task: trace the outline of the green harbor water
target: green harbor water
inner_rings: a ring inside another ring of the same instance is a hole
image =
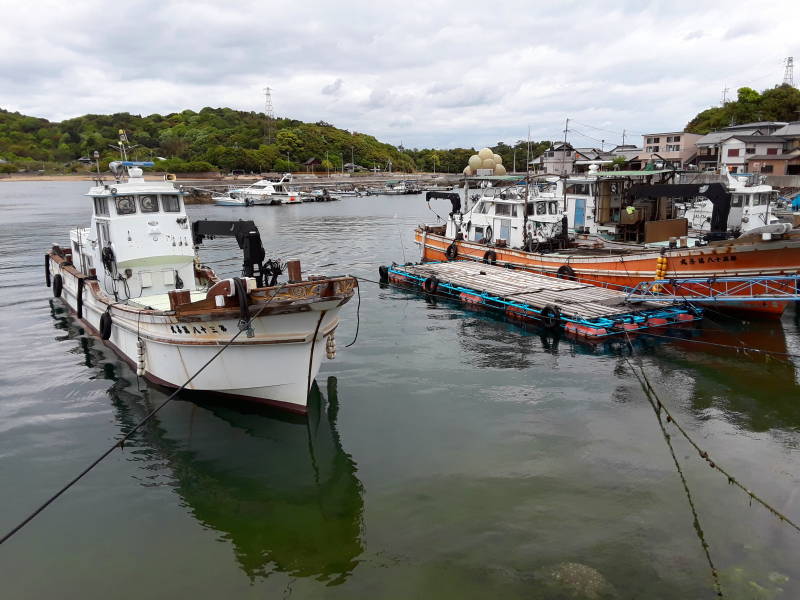
[[[714,597],[713,584],[681,482],[653,412],[622,351],[557,338],[445,302],[433,303],[408,292],[362,282],[359,337],[348,349],[356,329],[356,299],[343,310],[336,360],[324,362],[313,389],[309,419],[290,419],[251,406],[228,405],[198,397],[173,401],[135,436],[0,549],[0,597],[5,598],[218,598],[689,599]],[[89,223],[90,207],[83,183],[1,183],[0,188],[0,308],[0,532],[7,531],[162,401],[169,392],[140,381],[122,361],[82,329],[43,283],[43,255],[53,243],[66,243],[69,227]],[[757,347],[800,356],[800,317],[793,308],[778,322],[742,322],[716,316],[681,330],[678,340],[638,336],[631,361],[642,364],[659,396],[689,433],[720,464],[789,517],[800,522],[800,358],[756,355],[687,341],[702,340]],[[339,202],[277,207],[188,207],[191,218],[251,218],[259,225],[268,256],[301,259],[305,273],[352,274],[376,280],[378,265],[418,259],[412,227],[435,220],[421,196],[345,198]],[[667,424],[727,599],[791,599],[800,597],[800,534],[755,504],[713,469]],[[201,257],[223,275],[237,275],[241,259],[234,241],[217,239],[202,247]]]

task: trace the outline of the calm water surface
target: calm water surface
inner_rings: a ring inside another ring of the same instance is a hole
[[[344,310],[336,360],[324,362],[312,395],[313,412],[307,421],[286,420],[253,408],[180,400],[170,404],[140,432],[0,550],[0,589],[3,598],[275,598],[713,598],[710,577],[681,484],[649,404],[620,353],[551,338],[486,315],[363,282],[359,342],[345,350],[355,331],[356,301]],[[0,390],[0,530],[6,531],[165,398],[165,391],[137,381],[134,373],[72,319],[43,283],[43,254],[52,243],[66,243],[68,227],[89,222],[84,183],[5,183],[0,183],[0,307]],[[656,388],[691,434],[721,464],[795,520],[800,520],[800,360],[771,360],[685,342],[642,338],[635,349]],[[268,255],[301,259],[306,272],[349,273],[377,280],[377,265],[418,258],[411,231],[416,224],[434,220],[421,196],[349,198],[337,203],[245,208],[189,207],[192,218],[253,218],[259,226]],[[672,436],[728,598],[800,598],[800,535],[754,505],[697,457],[685,441]],[[778,324],[708,320],[685,335],[800,354],[798,313],[791,309]],[[237,274],[240,255],[232,240],[213,240],[200,254],[222,274]]]

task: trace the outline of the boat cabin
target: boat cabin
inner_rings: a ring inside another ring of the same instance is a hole
[[[70,233],[73,263],[85,274],[95,273],[100,287],[110,296],[121,301],[166,293],[172,290],[187,288],[192,290],[196,289],[194,270],[195,251],[183,200],[183,193],[170,182],[145,182],[140,167],[130,167],[127,181],[99,182],[86,195],[90,198],[93,211],[90,227],[73,229]]]

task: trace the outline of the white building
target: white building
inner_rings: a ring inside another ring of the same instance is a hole
[[[747,158],[755,155],[776,156],[782,153],[786,140],[782,137],[767,135],[734,135],[720,143],[720,171],[727,171],[733,173],[747,173],[746,164]]]

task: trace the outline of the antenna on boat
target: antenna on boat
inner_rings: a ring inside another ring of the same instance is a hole
[[[127,135],[124,129],[118,129],[119,141],[118,145],[109,144],[109,147],[118,151],[121,157],[121,163],[115,165],[113,161],[109,166],[110,166],[118,182],[120,180],[120,176],[123,172],[127,175],[127,165],[124,163],[128,162],[128,152],[140,146],[138,144],[134,145],[130,145]]]
[[[529,124],[528,129],[526,152],[526,186],[525,203],[523,209],[523,250],[529,247],[530,238],[527,227],[528,217],[528,208],[530,201],[530,189],[531,179],[530,175],[531,133],[531,128]]]
[[[93,153],[93,157],[95,161],[97,176],[97,183],[100,184],[101,182],[101,175],[99,165],[99,161],[100,155],[99,151],[95,150]]]

